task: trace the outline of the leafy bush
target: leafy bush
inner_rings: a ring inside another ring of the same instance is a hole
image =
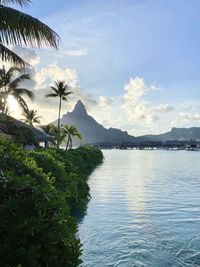
[[[66,173],[65,178],[65,183],[66,187],[64,187],[68,194],[68,201],[69,205],[73,211],[77,209],[84,209],[89,199],[89,187],[87,183],[87,178],[88,176],[98,164],[102,162],[103,156],[102,152],[94,147],[85,146],[74,150],[63,150],[49,149],[47,153],[51,154],[56,160],[58,162],[62,163],[64,167]],[[60,177],[56,178],[57,179]]]
[[[28,152],[8,141],[0,139],[0,266],[5,267],[39,267],[47,266],[51,267],[56,266],[78,266],[80,262],[81,248],[80,241],[76,236],[77,224],[76,220],[71,216],[71,209],[82,207],[87,201],[89,189],[87,183],[87,174],[94,168],[96,164],[101,162],[102,156],[101,152],[92,148],[84,148],[68,151],[63,151],[51,149]]]

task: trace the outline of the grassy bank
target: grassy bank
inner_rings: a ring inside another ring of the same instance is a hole
[[[73,210],[80,210],[84,208],[89,198],[89,189],[87,183],[87,178],[91,171],[101,162],[103,157],[101,151],[91,147],[82,147],[74,150],[66,151],[50,149],[40,149],[33,151],[25,151],[20,147],[3,139],[0,139],[0,240],[0,266],[13,267],[41,267],[46,266],[51,267],[55,266],[64,267],[76,266],[80,263],[81,247],[80,242],[76,236],[77,227],[77,223],[75,219],[72,215]]]

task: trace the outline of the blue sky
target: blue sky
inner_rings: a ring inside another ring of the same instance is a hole
[[[64,77],[72,71],[75,82],[78,87],[75,91],[88,108],[90,113],[107,126],[117,127],[136,135],[146,133],[154,133],[166,131],[175,126],[179,127],[200,126],[200,77],[199,73],[200,67],[200,15],[200,1],[196,0],[102,0],[69,0],[49,1],[45,0],[39,1],[34,0],[31,6],[25,8],[24,11],[38,18],[53,28],[60,36],[62,41],[58,52],[51,50],[35,50],[38,59],[35,65],[35,79],[42,79],[37,73],[49,76],[39,84],[45,91],[47,86],[47,82],[51,82],[50,69],[54,69],[54,73],[58,73],[58,77]],[[52,111],[52,103],[44,99],[44,109],[41,111],[41,104],[34,103],[42,113],[47,112],[50,120],[57,117],[56,105]],[[73,98],[69,110],[77,99]],[[64,106],[63,114],[68,110]]]

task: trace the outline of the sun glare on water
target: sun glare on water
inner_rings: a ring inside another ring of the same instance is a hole
[[[18,111],[18,104],[14,97],[10,95],[7,100],[9,109],[10,112],[14,112]]]

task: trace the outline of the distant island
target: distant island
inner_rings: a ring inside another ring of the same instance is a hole
[[[92,144],[97,146],[106,148],[119,147],[123,148],[130,147],[181,147],[185,146],[194,148],[199,146],[200,142],[200,127],[184,128],[172,128],[171,131],[162,134],[156,135],[146,135],[137,137],[130,135],[127,131],[123,131],[119,129],[115,128],[106,128],[102,125],[97,122],[92,116],[88,115],[87,111],[83,103],[79,100],[76,104],[72,112],[66,112],[61,119],[61,125],[74,125],[78,130],[82,134],[83,138],[82,144]],[[53,122],[56,126],[57,121]],[[75,144],[77,143],[77,140],[74,140]]]

